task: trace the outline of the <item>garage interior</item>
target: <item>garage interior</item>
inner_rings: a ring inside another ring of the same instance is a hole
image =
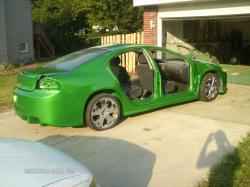
[[[250,65],[250,16],[242,16],[234,17],[228,16],[230,17],[209,17],[203,18],[164,19],[162,24],[163,34],[163,46],[176,50],[176,45],[181,44],[196,49],[200,52],[208,52],[211,56],[215,56],[221,64],[235,64]]]

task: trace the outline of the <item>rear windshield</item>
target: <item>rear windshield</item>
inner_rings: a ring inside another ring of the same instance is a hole
[[[68,71],[80,66],[93,59],[99,56],[100,56],[108,51],[108,49],[100,48],[87,48],[89,49],[85,49],[74,52],[59,58],[49,63],[44,66],[46,68],[51,68],[64,71]]]

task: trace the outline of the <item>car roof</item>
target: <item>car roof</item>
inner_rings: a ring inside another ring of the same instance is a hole
[[[140,44],[110,44],[112,45],[97,46],[104,49],[106,49],[114,51],[118,50],[131,48],[135,47],[148,48],[160,48],[160,47],[148,45]]]
[[[125,49],[136,48],[140,48],[160,50],[167,50],[167,51],[180,56],[184,58],[187,56],[185,55],[184,55],[176,51],[174,51],[165,47],[153,46],[153,45],[137,44],[110,44],[112,45],[96,46],[99,48],[106,49],[112,51],[112,52],[117,51],[123,50]]]

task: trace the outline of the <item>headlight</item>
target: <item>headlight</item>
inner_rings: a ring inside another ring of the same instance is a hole
[[[39,89],[44,89],[51,90],[60,89],[61,87],[60,85],[56,80],[49,77],[43,77],[45,78],[41,78],[39,81],[39,86],[38,84]]]

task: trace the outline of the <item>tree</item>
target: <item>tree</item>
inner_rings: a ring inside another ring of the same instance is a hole
[[[96,38],[100,37],[100,35],[108,33],[108,34],[133,32],[142,30],[142,9],[137,7],[133,7],[133,3],[132,0],[83,0],[32,0],[33,10],[33,20],[42,24],[49,37],[55,46],[57,53],[67,53],[85,47],[92,45],[96,45],[98,41]],[[97,30],[92,28],[94,25],[104,29]]]
[[[62,54],[70,52],[87,46],[86,40],[87,32],[86,28],[88,28],[86,15],[83,10],[75,12],[75,5],[76,0],[36,0],[32,2],[33,6],[33,20],[42,24],[48,36],[51,40],[55,46],[57,53]]]
[[[102,33],[123,33],[140,31],[142,30],[143,20],[143,13],[142,8],[138,7],[133,7],[133,1],[131,0],[101,0],[103,1],[97,0],[86,0],[84,1],[85,5],[85,9],[87,12],[88,24],[93,26],[94,25],[98,25],[102,27],[103,28]],[[113,28],[118,27],[118,31]]]

